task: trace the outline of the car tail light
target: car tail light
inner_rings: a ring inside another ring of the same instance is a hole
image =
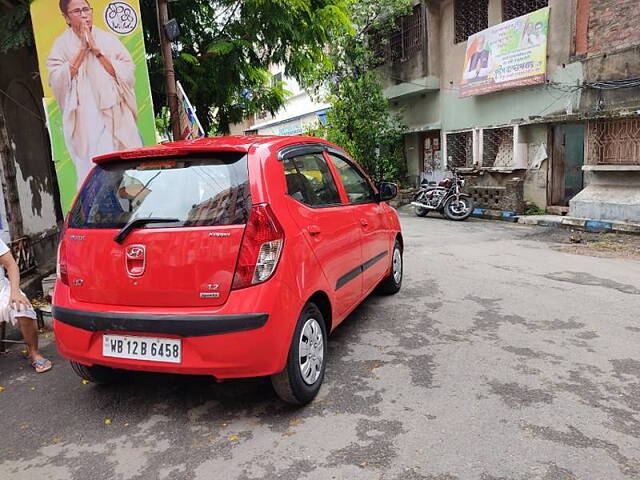
[[[284,232],[268,204],[252,205],[250,216],[246,226],[234,277],[232,289],[240,289],[263,282],[270,278],[276,269],[281,254],[284,241]]]
[[[68,276],[68,271],[66,253],[64,237],[60,242],[58,248],[56,268],[56,272],[57,276],[65,285],[69,285]]]
[[[67,261],[65,244],[65,240],[64,240],[69,221],[69,215],[67,215],[60,234],[60,241],[58,247],[56,263],[56,275],[65,285],[69,285],[68,276],[68,268]]]

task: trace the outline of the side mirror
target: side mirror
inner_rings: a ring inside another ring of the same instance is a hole
[[[396,197],[398,193],[398,187],[393,183],[385,182],[381,182],[378,187],[379,191],[379,197],[380,201],[387,201],[392,199]]]

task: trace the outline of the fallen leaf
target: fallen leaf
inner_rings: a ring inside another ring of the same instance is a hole
[[[58,443],[62,441],[63,439],[63,437],[54,437],[52,441],[54,443]]]
[[[86,385],[90,383],[88,380],[84,379],[82,379],[81,383],[84,385]]]
[[[30,387],[30,389],[31,391],[35,391],[37,389],[35,388],[37,387],[34,386]]]
[[[129,424],[130,423],[126,422],[124,424],[125,427],[129,426]]]
[[[233,435],[229,437],[229,441],[233,442],[238,440],[238,436],[237,435]]]
[[[107,419],[104,420],[104,424],[107,425],[111,425],[112,423],[112,419],[107,418]]]
[[[5,387],[1,386],[0,387],[0,392],[3,392],[5,389]]]

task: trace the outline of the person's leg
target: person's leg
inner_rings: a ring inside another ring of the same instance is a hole
[[[28,352],[32,362],[38,362],[44,367],[47,361],[42,356],[38,349],[38,339],[36,325],[36,320],[26,317],[16,317],[17,321],[24,340],[28,348]]]

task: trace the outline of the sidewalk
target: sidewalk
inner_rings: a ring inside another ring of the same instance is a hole
[[[506,221],[528,225],[534,225],[559,228],[565,228],[584,231],[594,233],[620,233],[640,235],[640,223],[616,221],[608,221],[588,219],[556,215],[519,215],[514,212],[508,211],[487,210],[475,208],[473,216],[481,218]]]

